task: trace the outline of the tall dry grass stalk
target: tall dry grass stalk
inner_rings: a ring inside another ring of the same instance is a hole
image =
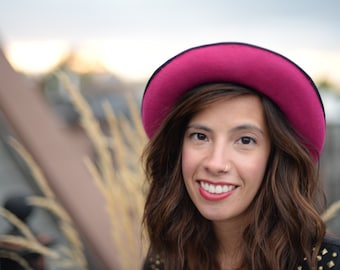
[[[322,220],[323,218],[324,222],[328,222],[329,221],[335,217],[336,217],[338,211],[340,211],[340,200],[338,200],[330,205],[322,215]]]
[[[108,102],[104,102],[103,107],[106,117],[107,124],[109,128],[109,134],[105,135],[98,122],[95,118],[89,105],[76,87],[71,82],[69,78],[63,73],[57,73],[56,75],[68,93],[76,109],[79,113],[81,118],[81,124],[83,128],[92,142],[99,160],[94,161],[87,157],[84,161],[96,184],[105,197],[107,203],[106,208],[112,224],[112,240],[117,248],[116,253],[116,257],[123,270],[140,269],[145,253],[141,241],[142,236],[141,225],[144,202],[145,199],[143,189],[143,173],[140,165],[139,158],[146,141],[139,114],[137,107],[132,98],[127,97],[128,104],[130,111],[131,117],[130,121],[122,116],[117,117]]]
[[[24,223],[13,214],[9,211],[2,207],[0,207],[0,215],[2,216],[22,233],[23,236],[5,235],[0,235],[0,246],[7,247],[11,247],[21,249],[25,249],[33,251],[49,257],[53,259],[58,259],[59,257],[58,253],[46,247],[40,243],[26,224]]]
[[[53,259],[58,259],[57,264],[68,264],[83,269],[87,269],[87,262],[84,253],[83,247],[80,238],[70,217],[68,214],[56,199],[56,196],[50,188],[46,179],[43,173],[32,157],[22,144],[13,138],[9,138],[9,142],[13,148],[14,148],[27,164],[30,171],[38,186],[43,194],[43,196],[32,196],[28,198],[28,203],[35,206],[46,209],[57,218],[58,226],[67,243],[70,247],[68,253],[62,256],[51,249],[43,246],[37,241],[26,225],[21,222],[14,216],[5,211],[5,217],[17,227],[19,228],[23,235],[23,237],[17,237],[1,236],[1,242],[7,241],[7,243],[19,244],[24,247],[35,251],[44,255],[48,255]]]
[[[12,251],[0,250],[0,258],[11,259],[9,260],[16,261],[23,269],[28,270],[34,270],[34,269],[30,267],[26,260],[25,260],[19,255],[15,252]],[[1,270],[2,270],[1,268],[1,264],[0,267]],[[2,269],[5,270],[7,269]],[[8,270],[10,270],[9,268]]]

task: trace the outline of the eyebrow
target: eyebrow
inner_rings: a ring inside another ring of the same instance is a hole
[[[243,124],[238,126],[237,126],[231,129],[231,132],[235,132],[247,130],[254,130],[262,134],[266,133],[262,130],[262,129],[255,125],[251,124]],[[214,131],[210,128],[204,125],[198,124],[192,124],[187,126],[187,129],[191,128],[195,129],[202,130],[209,132],[210,132]]]
[[[237,131],[250,130],[254,130],[262,134],[264,134],[264,131],[262,129],[255,125],[251,124],[245,124],[237,126],[233,128],[232,127],[232,131]]]
[[[206,126],[198,124],[190,124],[192,125],[188,125],[186,129],[187,129],[187,130],[191,128],[194,129],[203,130],[208,132],[212,132],[212,129]]]

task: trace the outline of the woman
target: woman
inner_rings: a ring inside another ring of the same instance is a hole
[[[288,59],[274,52],[252,45],[240,43],[218,43],[193,48],[183,52],[168,61],[155,72],[147,84],[142,103],[142,117],[145,130],[150,139],[144,154],[146,173],[150,188],[145,205],[144,220],[150,239],[150,246],[144,269],[229,269],[275,270],[302,269],[340,269],[339,252],[340,242],[325,235],[325,226],[319,214],[324,210],[324,198],[318,173],[318,162],[325,141],[325,117],[322,103],[316,87],[308,75]]]

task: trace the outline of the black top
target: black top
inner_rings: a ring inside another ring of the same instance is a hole
[[[318,262],[318,266],[317,270],[325,270],[329,269],[336,270],[340,270],[340,238],[334,238],[327,236],[326,236],[320,249],[319,254],[317,257]],[[304,266],[299,266],[298,265],[297,270],[309,270],[308,266],[306,265],[302,265]]]
[[[334,270],[340,270],[340,238],[335,238],[326,236],[320,249],[319,254],[317,257],[318,263],[318,268],[315,270],[325,270],[329,269]],[[153,257],[148,257],[145,262],[143,266],[143,270],[163,270],[162,259],[158,256]],[[296,270],[310,270],[306,263],[297,267]]]

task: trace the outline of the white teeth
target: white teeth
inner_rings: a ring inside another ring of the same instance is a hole
[[[211,193],[215,193],[215,186],[211,185],[209,185],[209,190],[207,190]]]
[[[222,193],[222,186],[218,185],[217,187],[216,185],[215,191],[217,194]]]
[[[206,182],[201,181],[200,184],[202,188],[206,191],[210,193],[217,194],[225,193],[230,191],[236,188],[235,186],[231,185],[216,185],[210,184]]]

